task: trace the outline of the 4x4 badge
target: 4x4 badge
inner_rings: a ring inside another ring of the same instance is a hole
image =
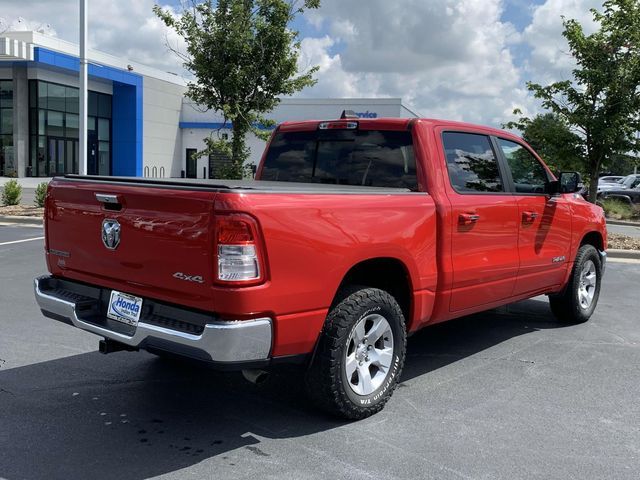
[[[118,246],[120,242],[120,236],[121,228],[119,223],[117,220],[109,219],[105,219],[102,223],[102,241],[107,249],[115,250]]]

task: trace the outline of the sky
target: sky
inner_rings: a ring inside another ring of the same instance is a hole
[[[322,0],[321,8],[307,12],[292,25],[300,32],[301,48],[299,67],[301,71],[318,64],[317,85],[297,94],[306,97],[400,97],[405,105],[424,117],[467,121],[499,127],[513,118],[512,110],[519,107],[526,115],[540,112],[539,104],[526,89],[526,81],[546,83],[570,78],[573,62],[562,34],[562,16],[579,20],[589,32],[594,29],[589,8],[601,8],[601,0]],[[165,44],[180,45],[180,39],[154,16],[152,9],[155,2],[177,10],[180,3],[175,0],[89,0],[89,47],[167,71],[184,74],[180,62]],[[0,31],[39,29],[66,40],[78,42],[78,0],[0,0]]]

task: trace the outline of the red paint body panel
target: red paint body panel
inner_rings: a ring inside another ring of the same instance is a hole
[[[598,232],[606,249],[606,232],[602,210],[573,195],[460,195],[451,187],[440,137],[442,130],[468,131],[522,141],[508,132],[460,123],[434,120],[380,119],[358,121],[360,129],[412,130],[420,192],[385,192],[296,191],[284,182],[281,190],[233,190],[229,188],[167,188],[140,184],[54,179],[50,187],[46,208],[47,262],[51,274],[209,312],[228,319],[245,319],[267,315],[274,319],[273,357],[312,352],[328,310],[346,273],[360,262],[377,258],[394,258],[404,265],[412,292],[408,331],[538,294],[558,291],[564,287],[580,242],[588,233]],[[213,282],[216,273],[215,214],[243,212],[258,222],[266,272],[264,284],[234,288]],[[122,228],[122,244],[115,250],[107,250],[100,239],[103,219],[118,219]],[[95,197],[95,192],[117,195],[123,209],[109,212]],[[319,121],[283,123],[278,129],[292,131],[315,131]],[[204,283],[187,282],[174,277],[175,272],[203,277]],[[459,223],[460,215],[479,214],[479,220],[470,226]],[[533,221],[525,221],[523,215],[533,210],[541,214]]]
[[[138,185],[134,188],[124,185],[102,185],[54,180],[46,205],[48,249],[69,253],[68,258],[47,253],[48,270],[54,275],[100,285],[159,300],[183,305],[202,310],[214,310],[213,288],[208,283],[202,284],[182,281],[172,277],[175,272],[202,276],[208,281],[213,275],[212,245],[213,239],[213,212],[215,193],[149,188]],[[108,250],[102,243],[101,231],[103,219],[115,219],[121,224],[123,240],[116,250]],[[100,192],[118,195],[123,205],[122,211],[107,211],[94,195]]]
[[[524,294],[528,292],[535,292],[553,286],[560,286],[564,283],[570,254],[572,230],[572,221],[571,210],[565,198],[561,197],[533,196],[516,196],[519,212],[519,235],[518,248],[520,259],[520,265],[514,295]],[[535,219],[529,216],[532,212],[538,215]]]
[[[430,196],[424,193],[415,193],[399,195],[350,195],[280,194],[260,193],[244,195],[220,193],[216,199],[215,212],[248,211],[259,221],[263,234],[269,263],[269,276],[267,284],[261,288],[228,290],[221,287],[217,311],[229,316],[238,315],[238,307],[244,314],[269,311],[282,315],[328,308],[343,278],[352,267],[365,260],[375,258],[396,258],[404,264],[412,281],[413,290],[436,290],[437,270],[433,257],[436,247],[436,225],[435,206]],[[423,316],[423,312],[416,310],[416,316]]]

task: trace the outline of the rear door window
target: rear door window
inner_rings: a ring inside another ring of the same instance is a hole
[[[408,131],[360,130],[320,130],[308,132],[289,132],[277,133],[272,140],[263,165],[261,180],[292,182],[371,186],[379,187],[417,189],[416,167],[411,135]]]
[[[504,185],[500,175],[499,166],[488,136],[480,134],[457,132],[443,132],[442,137],[450,180],[453,187],[458,193],[493,193],[504,192]]]

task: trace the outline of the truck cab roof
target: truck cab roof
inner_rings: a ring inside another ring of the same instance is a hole
[[[407,118],[384,117],[375,119],[355,118],[346,118],[298,121],[289,121],[278,124],[277,131],[312,131],[318,129],[321,123],[330,122],[358,122],[358,129],[365,130],[403,130],[408,129],[410,125],[421,124],[426,126],[450,128],[454,130],[470,130],[498,136],[523,140],[518,136],[505,130],[467,122],[447,120],[431,118]]]

